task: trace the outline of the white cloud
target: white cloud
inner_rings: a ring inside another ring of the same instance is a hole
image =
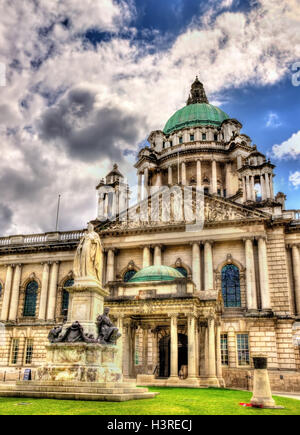
[[[279,114],[277,114],[273,112],[269,112],[266,119],[266,127],[271,128],[279,128],[282,124],[278,115]]]
[[[194,20],[186,31],[178,36],[173,45],[163,52],[148,51],[147,42],[142,45],[133,39],[124,39],[118,35],[126,29],[134,36],[136,29],[128,29],[129,18],[136,14],[132,3],[107,0],[90,0],[83,2],[72,0],[34,0],[0,0],[2,13],[0,21],[0,61],[7,64],[7,86],[1,88],[0,127],[1,158],[0,163],[0,224],[4,222],[2,215],[8,220],[0,232],[20,232],[43,231],[54,225],[57,194],[62,192],[62,228],[80,227],[96,215],[95,186],[113,164],[103,148],[95,149],[95,156],[92,163],[72,157],[59,141],[64,135],[56,134],[57,142],[40,138],[36,127],[52,105],[55,111],[72,91],[89,86],[94,97],[94,113],[87,118],[95,132],[96,114],[108,108],[119,108],[121,120],[138,118],[135,135],[118,136],[113,144],[121,150],[127,149],[134,150],[151,130],[162,128],[174,111],[183,106],[188,94],[191,82],[198,72],[211,100],[222,100],[221,92],[226,88],[243,86],[247,84],[268,85],[274,84],[288,73],[289,64],[300,58],[300,42],[299,23],[296,18],[299,11],[298,2],[270,0],[262,0],[260,6],[248,13],[223,11],[215,19],[212,13],[220,2],[211,2],[212,8],[206,15]],[[95,47],[82,44],[78,34],[93,27],[113,33],[111,39]],[[83,131],[79,117],[73,117],[75,131]],[[123,159],[120,171],[129,171],[130,165]],[[232,1],[224,0],[221,6],[228,7]],[[69,26],[63,26],[60,22],[69,18]],[[295,145],[294,155],[299,155],[299,146]],[[136,179],[131,166],[130,180]],[[99,141],[105,136],[100,128]],[[87,145],[83,136],[82,149]],[[277,153],[283,153],[278,145]],[[32,68],[33,62],[40,67]]]
[[[297,171],[292,174],[291,174],[289,178],[289,182],[297,189],[299,188],[300,184],[300,171]]]
[[[272,149],[273,155],[276,158],[291,158],[295,159],[299,157],[300,153],[300,131],[291,136],[288,140],[279,145],[274,145]]]

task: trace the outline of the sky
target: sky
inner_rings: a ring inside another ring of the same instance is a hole
[[[27,234],[55,230],[57,199],[61,193],[59,230],[83,229],[88,221],[96,217],[97,200],[95,187],[116,161],[132,186],[137,182],[133,167],[138,151],[152,130],[162,129],[172,114],[185,105],[191,84],[197,75],[204,84],[209,100],[243,124],[243,131],[276,165],[275,192],[282,191],[287,194],[287,208],[300,210],[300,104],[300,0],[205,0],[84,0],[0,0],[0,171],[0,235]]]

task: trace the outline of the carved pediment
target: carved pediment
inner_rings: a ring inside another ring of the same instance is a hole
[[[233,222],[247,222],[250,220],[265,220],[271,217],[267,214],[254,208],[238,204],[226,199],[209,195],[202,195],[203,201],[198,201],[193,197],[188,208],[183,200],[177,200],[175,195],[171,195],[170,206],[166,206],[166,201],[161,194],[156,197],[151,199],[145,200],[119,215],[116,220],[98,224],[98,230],[105,232],[117,231],[140,230],[151,228],[164,227],[172,227],[180,225],[185,225],[204,222],[204,226],[209,225]]]

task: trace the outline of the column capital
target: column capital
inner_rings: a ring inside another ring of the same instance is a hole
[[[4,267],[9,267],[14,268],[15,266],[15,264],[9,263],[7,264],[5,264]]]
[[[178,318],[179,317],[179,313],[168,313],[168,317],[172,319],[173,318]]]
[[[258,241],[262,240],[266,242],[267,240],[267,236],[265,235],[260,235],[258,236],[257,236],[254,238]]]
[[[196,320],[198,319],[198,315],[195,313],[187,313],[186,316],[188,320],[194,319]]]
[[[205,240],[201,242],[205,245],[208,244],[210,244],[212,247],[215,243],[215,241],[214,240]]]
[[[255,238],[254,236],[248,236],[250,237],[245,237],[242,239],[245,244],[248,240],[249,241],[254,242]]]
[[[286,245],[286,247],[291,249],[296,248],[300,248],[300,243],[294,242],[291,243]]]
[[[203,243],[203,241],[195,240],[197,241],[189,242],[190,247],[191,246],[196,245],[202,245]]]

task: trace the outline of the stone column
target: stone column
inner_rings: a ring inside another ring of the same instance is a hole
[[[300,315],[300,258],[299,247],[296,245],[292,245],[292,252],[293,272],[294,277],[295,293],[295,299],[296,311],[297,315]]]
[[[270,174],[270,196],[273,201],[274,199],[274,187],[273,176],[274,175]]]
[[[221,326],[219,322],[217,322],[216,327],[216,374],[219,379],[222,379],[223,376],[222,371],[222,367],[221,348]]]
[[[149,181],[149,170],[150,169],[146,168],[144,170],[144,199],[148,197],[148,193],[149,185],[148,187]]]
[[[216,361],[215,340],[215,319],[211,316],[208,320],[208,377],[211,378],[216,377]]]
[[[191,379],[196,378],[196,359],[195,338],[195,328],[196,318],[194,314],[188,314],[187,320],[188,322],[188,378]]]
[[[168,184],[171,185],[173,184],[173,174],[172,167],[171,164],[168,168]]]
[[[211,184],[212,194],[217,194],[217,165],[216,160],[213,160],[212,163],[212,179]]]
[[[243,156],[239,155],[237,157],[237,169],[241,169],[242,167],[242,157]]]
[[[43,267],[42,282],[40,299],[39,312],[39,317],[38,315],[39,320],[46,320],[46,310],[47,306],[48,288],[49,282],[50,262],[45,262],[47,263],[43,263]]]
[[[186,184],[186,166],[185,162],[182,162],[181,168],[182,170],[182,185],[185,186]]]
[[[201,160],[197,160],[196,166],[197,178],[197,187],[201,188],[202,186],[202,167]]]
[[[170,357],[171,361],[170,368],[170,377],[173,378],[178,378],[178,334],[177,321],[178,315],[174,313],[170,313],[169,316],[171,320],[170,327]]]
[[[246,200],[248,200],[246,201],[251,200],[251,194],[250,181],[250,177],[248,174],[246,177]]]
[[[270,199],[271,195],[270,189],[270,185],[269,174],[266,173],[265,175],[265,179],[266,193],[267,199]]]
[[[143,248],[143,268],[148,267],[151,265],[151,253],[150,246],[146,246],[144,247]]]
[[[129,355],[130,353],[130,320],[126,319],[123,323],[124,338],[123,357],[123,375],[128,378],[130,375],[130,369],[129,365],[130,359]]]
[[[257,310],[257,298],[256,279],[255,268],[254,257],[253,242],[253,238],[244,239],[245,245],[245,250],[246,272],[246,282],[247,304],[247,310]]]
[[[258,242],[259,269],[260,283],[261,294],[262,310],[271,310],[270,298],[269,285],[269,274],[268,267],[267,252],[266,239],[263,237],[259,237]]]
[[[267,198],[266,192],[265,179],[263,175],[261,175],[260,178],[261,189],[261,193],[262,201],[265,201]]]
[[[57,292],[58,275],[59,269],[59,262],[57,261],[52,264],[50,281],[49,294],[48,303],[47,316],[47,320],[54,321],[55,319],[56,300]]]
[[[121,336],[119,340],[120,342],[118,346],[118,350],[119,354],[118,353],[119,363],[123,374],[123,357],[124,339],[124,329],[125,331],[124,324],[124,316],[123,314],[119,314],[117,318],[117,323],[116,325],[119,330],[119,331],[121,334]]]
[[[242,178],[243,186],[243,202],[246,202],[247,200],[247,192],[246,177],[244,177]]]
[[[254,201],[256,201],[255,188],[255,183],[254,176],[251,176],[251,197],[252,201],[256,202]]]
[[[140,202],[142,198],[142,173],[139,173],[138,176],[138,202]]]
[[[157,266],[161,266],[162,264],[162,245],[155,245],[154,248],[154,265]]]
[[[227,162],[226,165],[226,197],[228,197],[232,196],[231,185],[231,169],[232,165],[231,162]]]
[[[109,248],[107,254],[107,282],[111,282],[114,281],[115,277],[115,253],[113,248]]]
[[[11,297],[9,316],[9,320],[15,322],[17,319],[18,310],[19,302],[19,297],[21,278],[22,266],[21,264],[17,264],[15,268]]]
[[[143,345],[142,354],[143,362],[144,374],[148,374],[148,335],[149,327],[148,325],[144,325],[142,326],[143,334]]]
[[[5,323],[8,319],[9,306],[10,302],[11,292],[12,283],[13,275],[13,271],[14,265],[7,265],[6,279],[5,282],[4,293],[2,305],[1,316],[1,321]]]
[[[205,284],[205,290],[213,290],[214,288],[214,283],[213,262],[213,242],[211,241],[206,241],[204,245],[204,254],[205,274],[204,280]]]
[[[161,187],[162,185],[162,175],[161,170],[157,170],[157,174],[156,185],[157,187]]]
[[[192,245],[192,273],[193,281],[195,284],[197,292],[201,290],[201,274],[200,253],[200,247],[199,242],[194,242]]]

